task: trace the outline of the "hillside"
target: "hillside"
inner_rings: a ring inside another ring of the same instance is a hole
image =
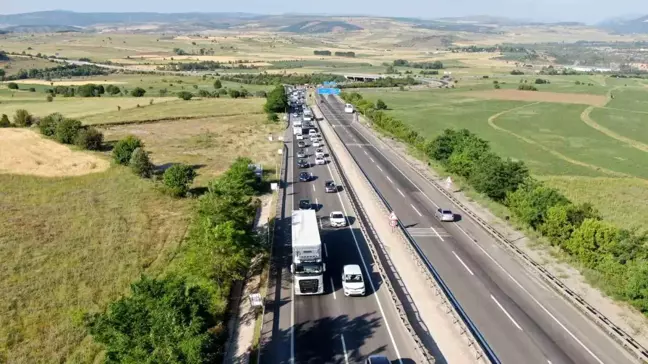
[[[614,33],[623,34],[648,34],[648,14],[643,16],[631,19],[620,19],[610,20],[603,22],[598,25],[601,28],[609,31]]]
[[[281,31],[297,33],[327,33],[345,31],[354,31],[363,30],[363,28],[359,26],[342,21],[303,21],[298,23],[281,28]]]

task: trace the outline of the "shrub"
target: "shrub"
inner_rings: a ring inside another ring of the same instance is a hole
[[[194,169],[187,165],[181,164],[176,164],[165,170],[163,177],[164,184],[168,193],[173,196],[178,197],[185,196],[189,188],[189,186],[193,181],[196,176]]]
[[[146,91],[146,90],[140,87],[137,87],[131,91],[131,96],[136,97],[142,97],[145,95]]]
[[[51,102],[53,101],[53,97],[51,94],[46,96],[46,100],[47,102]]]
[[[33,121],[33,117],[27,110],[23,109],[19,109],[18,111],[17,109],[13,118],[13,122],[16,126],[21,127],[27,127],[32,125]]]
[[[212,95],[209,91],[202,89],[198,91],[198,96],[201,97],[205,98],[212,97]]]
[[[494,84],[494,89],[500,89],[501,87],[499,83],[495,83],[497,84]]]
[[[288,104],[288,99],[283,86],[277,85],[274,89],[267,94],[267,99],[263,109],[267,112],[273,112],[277,113],[285,111]]]
[[[134,150],[131,158],[129,164],[134,173],[144,178],[148,178],[152,176],[153,170],[153,165],[150,160],[147,152],[143,148],[139,147]]]
[[[219,80],[215,80],[213,85],[215,89],[221,89],[222,87],[222,82]]]
[[[32,87],[31,86],[28,90],[30,91],[28,92],[36,92],[36,88]]]
[[[512,75],[522,75],[525,73],[522,71],[518,70],[514,70],[509,73]]]
[[[0,128],[2,128],[11,127],[11,123],[7,115],[3,113],[0,119]]]
[[[267,93],[265,91],[261,90],[257,91],[256,91],[254,95],[257,97],[261,97],[265,98],[267,97]]]
[[[128,165],[135,149],[143,147],[142,141],[138,138],[132,135],[130,135],[120,140],[116,143],[112,153],[114,161],[119,164],[124,165]]]
[[[376,102],[376,110],[386,110],[388,108],[386,104],[382,99],[378,99]]]
[[[9,82],[7,85],[8,89],[14,90],[18,90],[19,89],[19,85],[17,83],[13,82]]]
[[[230,97],[233,98],[237,98],[242,97],[242,95],[240,91],[236,90],[230,90],[229,93]]]
[[[535,86],[526,84],[522,84],[518,85],[518,90],[536,91],[538,91],[538,90]]]
[[[74,144],[79,147],[84,149],[91,150],[100,150],[102,145],[104,136],[100,131],[93,127],[87,127],[80,130],[76,136]]]
[[[55,133],[55,137],[58,142],[65,144],[70,144],[74,143],[77,137],[79,132],[82,128],[82,124],[79,120],[71,119],[63,119],[57,124]]]
[[[55,135],[58,124],[65,118],[59,113],[53,113],[41,119],[38,126],[39,126],[40,131],[43,135],[51,137]]]
[[[278,122],[279,120],[279,118],[277,114],[273,112],[271,112],[267,114],[267,120],[271,122]]]
[[[177,95],[179,98],[186,101],[191,99],[193,98],[193,94],[191,92],[185,91],[180,91],[182,92],[178,92]]]

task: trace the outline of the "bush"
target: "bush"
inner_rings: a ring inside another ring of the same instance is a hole
[[[219,80],[215,80],[213,85],[214,89],[218,89],[217,90],[222,88],[222,82]]]
[[[499,83],[495,83],[494,85],[494,89],[500,89],[501,87]]]
[[[130,92],[131,96],[136,97],[142,97],[146,94],[146,90],[140,87],[137,87]]]
[[[261,97],[265,98],[267,97],[267,93],[265,91],[261,90],[257,91],[256,91],[254,95],[257,97]]]
[[[135,149],[143,147],[142,141],[138,138],[132,135],[129,135],[122,139],[117,142],[112,152],[113,158],[116,163],[123,165],[128,165],[131,159],[133,153]]]
[[[376,110],[386,110],[388,108],[386,104],[382,99],[378,99],[376,102]]]
[[[194,169],[189,166],[182,164],[175,164],[169,168],[164,172],[163,179],[166,190],[170,195],[177,197],[185,196],[189,188],[189,186],[193,181],[196,176]]]
[[[18,90],[19,89],[19,85],[17,83],[13,82],[9,82],[7,85],[8,89],[14,90]]]
[[[130,160],[129,164],[134,173],[144,178],[150,178],[153,172],[153,165],[150,160],[147,152],[142,148],[140,147],[135,149]]]
[[[74,144],[79,147],[84,149],[91,150],[100,150],[103,142],[104,137],[102,133],[93,127],[88,127],[86,128],[82,128],[78,133],[75,139]]]
[[[46,101],[48,102],[52,102],[53,100],[53,96],[51,95],[47,95],[46,97]]]
[[[212,97],[212,95],[209,91],[202,89],[198,91],[198,96],[201,97],[205,98]]]
[[[279,85],[267,94],[267,99],[263,109],[267,112],[271,112],[280,113],[285,111],[288,105],[288,99],[283,86]]]
[[[538,90],[535,86],[526,84],[522,84],[518,85],[518,90],[534,91],[538,91]]]
[[[28,90],[30,91],[28,92],[36,92],[36,88],[32,87],[31,86]]]
[[[79,120],[71,119],[63,119],[57,124],[55,132],[55,139],[61,143],[66,144],[70,144],[74,143],[80,130],[82,129],[82,124]]]
[[[525,73],[522,71],[518,70],[514,70],[509,73],[512,75],[522,75]]]
[[[10,126],[12,125],[7,115],[6,114],[2,114],[2,115],[0,118],[0,128],[12,127]]]
[[[190,92],[186,91],[180,91],[182,92],[178,92],[177,95],[179,98],[186,101],[192,99],[194,95]]]
[[[230,97],[233,98],[237,98],[242,97],[242,95],[240,91],[236,90],[230,90],[229,93]]]
[[[20,127],[28,127],[32,125],[33,121],[33,117],[28,111],[23,109],[20,109],[15,112],[13,119],[13,123],[17,126]]]
[[[65,118],[59,113],[53,113],[41,119],[38,125],[41,133],[46,136],[51,137],[55,135],[58,124]]]
[[[278,122],[279,120],[279,118],[277,114],[273,112],[269,112],[271,113],[267,113],[267,120],[271,122]]]

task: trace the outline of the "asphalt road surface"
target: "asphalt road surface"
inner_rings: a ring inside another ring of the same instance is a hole
[[[271,279],[277,279],[277,294],[275,298],[273,317],[267,325],[272,327],[262,331],[272,333],[271,341],[261,350],[261,363],[363,363],[368,355],[377,354],[385,355],[395,363],[412,364],[416,359],[413,343],[409,335],[404,329],[386,290],[381,288],[381,279],[374,267],[374,263],[347,196],[343,189],[336,193],[325,193],[324,182],[331,179],[340,184],[340,178],[335,174],[328,156],[326,165],[315,165],[315,149],[308,140],[307,152],[311,167],[302,169],[297,166],[296,147],[297,142],[292,134],[292,119],[291,125],[285,137],[288,154],[287,177],[287,198],[283,215],[284,227],[283,242],[275,242],[275,253],[283,257],[281,271]],[[290,254],[289,220],[293,209],[297,209],[300,199],[309,199],[316,208],[325,255],[326,271],[324,276],[325,290],[324,295],[302,296],[294,295],[292,279],[289,272]],[[359,264],[363,270],[367,286],[367,295],[363,297],[344,297],[341,285],[342,266],[346,264]],[[333,228],[329,226],[328,217],[331,211],[343,211],[351,225],[343,228]],[[299,182],[299,171],[312,172],[316,179],[308,182]],[[324,150],[328,153],[328,146],[323,146]]]
[[[501,361],[513,364],[527,363],[572,364],[593,363],[608,364],[633,363],[627,353],[578,311],[559,296],[506,252],[475,222],[468,217],[452,222],[441,223],[433,215],[438,207],[454,209],[455,214],[459,212],[448,199],[415,172],[398,157],[354,121],[354,115],[344,113],[344,105],[334,96],[323,96],[320,103],[323,115],[332,125],[368,177],[383,195],[429,259]]]

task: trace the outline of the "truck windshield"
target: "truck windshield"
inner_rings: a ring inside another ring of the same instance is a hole
[[[304,263],[300,264],[296,264],[295,269],[295,273],[299,275],[317,275],[322,274],[323,270],[322,264],[316,263]]]

